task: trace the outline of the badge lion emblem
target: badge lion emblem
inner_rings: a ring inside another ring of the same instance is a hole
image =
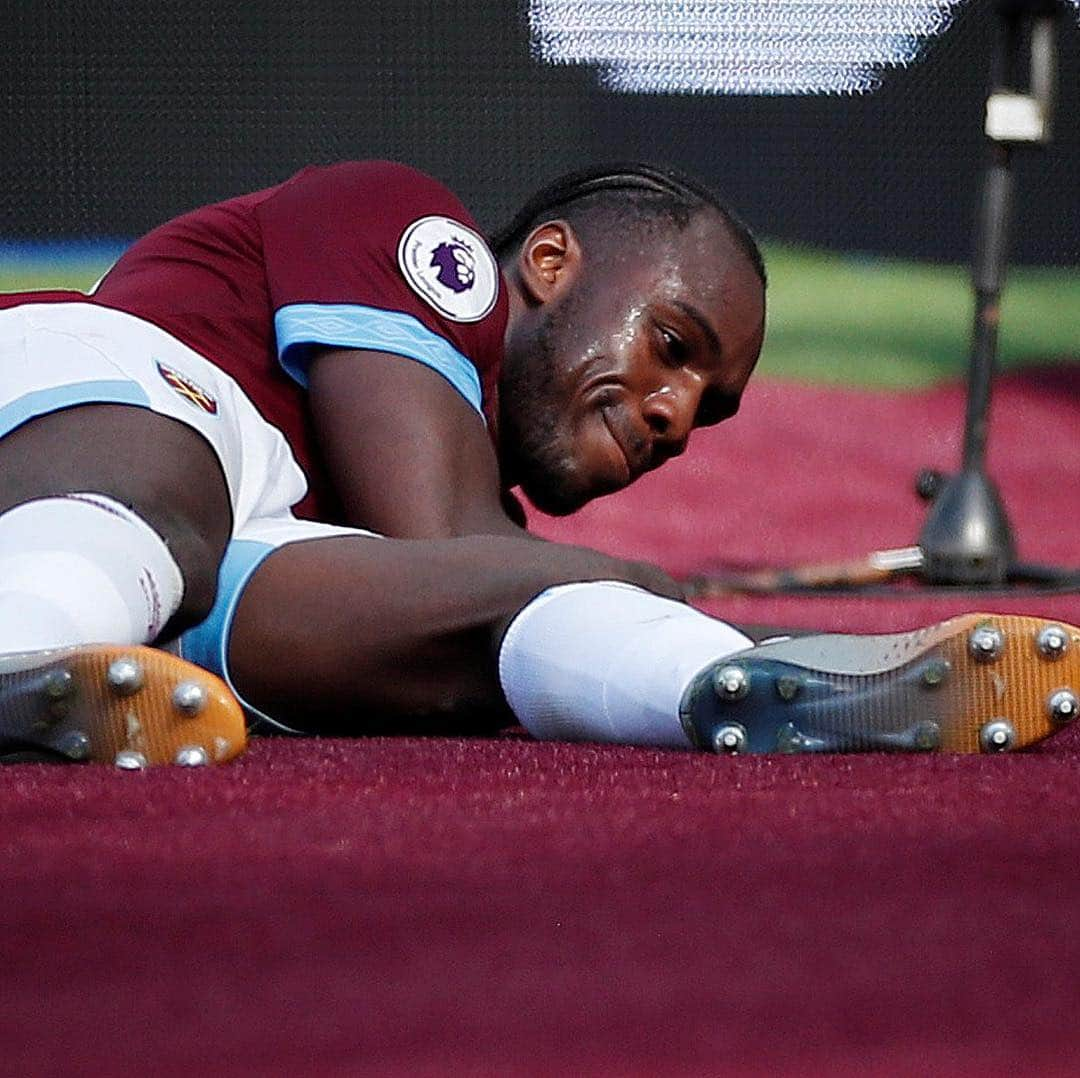
[[[458,294],[472,288],[475,281],[475,261],[467,244],[459,241],[439,243],[433,251],[431,265],[438,269],[437,280]]]

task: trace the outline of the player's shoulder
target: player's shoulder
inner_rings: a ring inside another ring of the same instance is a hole
[[[392,160],[373,159],[341,161],[329,164],[308,166],[286,181],[283,186],[305,188],[321,195],[333,191],[346,197],[350,195],[387,203],[404,208],[412,204],[422,204],[451,211],[466,218],[470,216],[458,196],[443,182],[413,166]]]
[[[443,183],[415,168],[388,160],[342,162],[305,169],[283,185],[282,196],[262,213],[264,251],[288,252],[286,258],[270,258],[274,263],[274,282],[305,267],[301,291],[316,292],[324,299],[347,282],[350,295],[383,296],[379,305],[414,314],[409,299],[421,300],[420,312],[430,309],[447,321],[462,323],[481,322],[496,309],[500,288],[499,266],[489,244],[462,203]],[[312,265],[312,251],[317,252],[318,265]]]

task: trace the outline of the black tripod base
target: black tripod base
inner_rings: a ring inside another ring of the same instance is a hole
[[[1004,585],[1009,579],[1015,562],[1015,546],[1011,529],[1000,497],[991,479],[981,470],[966,470],[946,479],[934,498],[931,510],[918,541],[924,560],[921,574],[928,583],[936,584],[976,586]]]

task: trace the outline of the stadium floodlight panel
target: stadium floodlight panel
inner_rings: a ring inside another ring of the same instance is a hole
[[[696,64],[769,64],[786,57],[786,67],[797,61],[809,68],[839,64],[894,63],[897,57],[908,59],[914,55],[916,47],[914,40],[903,35],[856,32],[845,35],[827,35],[805,31],[740,31],[719,33],[675,32],[663,35],[648,32],[604,31],[566,35],[555,41],[546,58],[555,63],[606,63],[631,66],[666,62]]]
[[[529,17],[534,55],[551,64],[587,64],[597,66],[601,83],[611,90],[628,92],[765,94],[860,93],[875,88],[884,70],[912,63],[927,39],[946,30],[962,0],[616,0],[530,0]]]

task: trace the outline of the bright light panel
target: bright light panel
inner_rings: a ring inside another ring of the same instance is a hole
[[[596,67],[602,84],[615,91],[646,93],[806,94],[811,93],[864,93],[875,88],[886,70],[911,64],[927,39],[946,30],[963,0],[565,0],[529,0],[529,17],[534,55],[551,64],[588,64]]]

